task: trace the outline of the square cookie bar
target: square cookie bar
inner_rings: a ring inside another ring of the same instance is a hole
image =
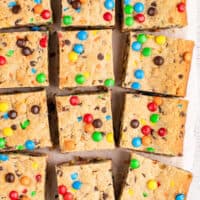
[[[29,150],[33,150],[40,147],[50,147],[51,145],[48,117],[46,94],[45,91],[40,91],[38,92],[24,93],[8,95],[0,95],[0,151],[11,150],[21,150],[25,149]]]
[[[50,0],[16,0],[18,1],[12,0],[1,0],[0,7],[0,11],[1,15],[0,16],[0,29],[3,28],[7,28],[24,26],[28,26],[39,25],[48,24],[52,22],[52,13],[51,9]]]
[[[192,175],[191,173],[178,168],[172,166],[166,165],[158,161],[149,159],[136,154],[132,154],[131,156],[128,173],[123,189],[123,191],[120,200],[141,200],[145,199],[154,200],[182,200],[186,199],[187,194],[192,180]]]
[[[113,126],[112,122],[111,101],[110,93],[101,93],[97,94],[76,95],[70,96],[56,97],[56,102],[58,118],[59,130],[59,135],[60,147],[62,152],[79,151],[97,150],[104,149],[112,149],[115,147],[114,143]]]
[[[138,95],[130,94],[126,94],[125,101],[124,111],[122,121],[121,130],[121,134],[120,147],[127,148],[142,151],[154,153],[171,155],[175,156],[178,155],[182,155],[183,151],[184,136],[185,130],[186,113],[187,109],[188,101],[174,98],[166,98],[147,96]]]
[[[66,163],[59,165],[56,168],[57,179],[58,185],[59,200],[71,199],[82,200],[106,200],[104,199],[114,200],[114,193],[112,175],[112,163],[109,159],[104,161],[95,161],[90,163],[84,162],[76,163],[76,162],[72,164]]]
[[[163,35],[156,36],[152,35],[131,33],[130,36],[130,45],[128,51],[128,57],[125,63],[125,72],[124,77],[123,86],[127,88],[131,88],[135,90],[138,90],[164,94],[178,96],[185,96],[186,92],[187,86],[191,63],[194,44],[194,42],[189,40],[177,39],[168,38]]]
[[[187,25],[186,0],[138,0],[122,0],[123,8],[123,16],[122,29],[126,31],[129,30],[154,30],[166,28],[179,27],[183,27]]]
[[[28,87],[33,87],[48,86],[48,51],[47,47],[48,43],[48,34],[45,32],[16,32],[12,33],[0,33],[0,88]]]
[[[60,62],[59,83],[60,88],[70,87],[85,86],[100,86],[98,85],[113,86],[114,84],[113,62],[112,45],[112,30],[94,30],[92,31],[80,31],[60,32],[59,35]]]
[[[46,159],[47,159],[46,155],[33,155],[19,154],[13,153],[11,154],[0,154],[0,168],[1,166],[0,175],[0,199],[5,200],[45,200],[45,193],[46,171]]]
[[[87,0],[62,0],[62,16],[61,23],[62,27],[113,27],[115,24],[115,0],[91,0],[93,1]]]

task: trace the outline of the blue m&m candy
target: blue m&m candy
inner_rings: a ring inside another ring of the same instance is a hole
[[[131,3],[131,0],[124,0],[124,4],[127,5]]]
[[[75,44],[73,48],[74,52],[78,53],[79,54],[83,53],[84,49],[83,45],[81,44]]]
[[[144,71],[140,69],[139,69],[135,71],[134,74],[135,78],[139,79],[143,79],[144,77]]]
[[[4,162],[8,160],[9,160],[9,159],[8,155],[2,154],[0,154],[0,161],[4,161]]]
[[[131,88],[137,90],[139,90],[141,87],[140,83],[136,82],[134,82],[131,84]]]
[[[25,142],[25,146],[27,150],[34,150],[35,148],[35,144],[32,140],[28,140]]]
[[[115,5],[115,4],[114,0],[106,0],[104,3],[105,8],[109,10],[110,10],[114,9]]]
[[[75,183],[74,181],[72,185],[73,189],[77,190],[81,190],[80,189],[82,185],[83,184],[79,181],[75,181]]]
[[[176,195],[176,196],[175,200],[184,200],[185,199],[185,195],[183,194],[180,194]]]
[[[85,31],[79,31],[77,35],[77,38],[82,41],[85,40],[87,40],[88,36],[88,33]]]
[[[144,11],[144,4],[140,2],[137,2],[134,6],[134,10],[135,12],[140,13]]]
[[[137,148],[141,146],[142,145],[142,141],[140,137],[135,137],[134,139],[133,137],[132,143],[133,147],[136,147]]]
[[[142,44],[136,41],[132,43],[132,49],[135,51],[140,51],[142,47]]]

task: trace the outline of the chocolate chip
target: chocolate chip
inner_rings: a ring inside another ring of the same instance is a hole
[[[12,7],[12,11],[14,14],[18,14],[21,10],[21,6],[20,5],[16,5]]]
[[[160,66],[164,64],[164,58],[160,56],[158,56],[154,57],[154,61],[153,59],[155,65],[156,65]]]
[[[16,45],[21,48],[23,48],[25,46],[26,42],[27,41],[23,39],[19,39],[16,41]]]
[[[9,118],[11,119],[15,119],[17,116],[17,112],[14,110],[10,110],[8,113]]]
[[[37,63],[36,61],[30,61],[30,65],[33,67],[35,67]]]
[[[28,56],[32,54],[32,50],[28,47],[23,47],[22,49],[22,53],[24,56]]]
[[[103,123],[101,119],[95,119],[92,124],[94,124],[92,125],[96,128],[98,128],[102,127]]]
[[[150,7],[147,12],[148,15],[151,16],[155,16],[156,14],[156,8],[152,7]]]
[[[108,199],[109,195],[108,194],[104,192],[103,195],[103,200],[104,200]]]
[[[101,53],[100,52],[97,56],[98,60],[103,60],[104,59],[104,55]]]
[[[76,0],[71,3],[71,4],[74,9],[76,9],[76,10],[81,8],[81,2],[78,0]]]
[[[70,40],[65,40],[64,43],[69,46],[71,44]]]
[[[104,107],[101,109],[102,113],[106,113],[107,111],[106,107]]]
[[[9,183],[13,183],[15,180],[15,175],[12,173],[7,173],[5,176],[5,181]]]
[[[31,108],[31,112],[34,114],[38,114],[40,111],[40,107],[37,105],[33,105]]]
[[[138,128],[140,123],[139,122],[137,119],[133,119],[132,121],[131,119],[130,126],[133,128]]]
[[[13,130],[17,130],[17,126],[14,124],[12,125],[11,126],[12,131]]]
[[[157,5],[157,3],[156,2],[153,2],[152,1],[151,6],[156,7]]]
[[[183,79],[183,75],[181,74],[179,74],[178,77],[179,79]]]

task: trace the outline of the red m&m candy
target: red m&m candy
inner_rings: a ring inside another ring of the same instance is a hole
[[[41,174],[37,174],[35,177],[36,181],[39,182],[40,182],[42,177]]]
[[[150,134],[151,132],[151,127],[147,125],[146,125],[144,126],[143,126],[141,130],[144,135],[146,136]]]
[[[64,200],[73,200],[73,195],[69,192],[67,192],[64,196]]]
[[[185,3],[181,2],[183,3],[179,3],[177,6],[178,11],[181,12],[185,12]]]
[[[149,110],[149,111],[154,112],[157,110],[157,104],[154,102],[152,102],[147,105],[147,106]]]
[[[93,122],[93,116],[90,114],[88,113],[84,115],[83,120],[84,122],[88,124]]]
[[[10,199],[13,200],[18,200],[18,192],[14,191],[11,191],[9,194]]]
[[[41,14],[41,17],[46,20],[50,18],[51,16],[51,12],[48,10],[43,10]]]
[[[141,14],[138,14],[134,17],[137,22],[142,23],[145,21],[145,16],[144,15],[140,13]]]
[[[65,195],[67,193],[67,189],[66,186],[62,185],[61,185],[59,186],[58,187],[58,193],[62,195]]]
[[[74,106],[79,105],[80,102],[78,96],[72,96],[69,101],[70,101],[70,104]]]
[[[42,38],[41,38],[39,43],[41,44],[39,45],[43,48],[46,48],[47,46],[47,36],[46,36]]]
[[[111,21],[112,19],[112,14],[109,12],[105,12],[107,13],[104,13],[103,17],[105,21]]]
[[[160,128],[158,131],[158,135],[162,137],[163,137],[167,134],[167,130],[164,128]]]
[[[0,56],[0,65],[2,65],[6,64],[6,58],[2,56]]]

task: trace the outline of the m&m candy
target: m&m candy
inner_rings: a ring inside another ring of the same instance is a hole
[[[167,134],[167,130],[164,128],[160,128],[158,131],[158,135],[162,137],[163,137]]]
[[[159,121],[160,117],[158,114],[152,114],[150,117],[150,121],[153,123],[157,123]]]
[[[78,181],[75,181],[75,183],[74,181],[72,185],[73,189],[78,190],[80,190],[82,185],[82,182]]]
[[[79,99],[78,96],[71,96],[69,102],[70,100],[70,104],[73,106],[79,105],[80,101],[79,103]]]
[[[5,148],[6,140],[4,138],[0,138],[0,149]]]
[[[35,144],[32,140],[28,140],[25,142],[25,146],[27,150],[34,150],[35,148]]]
[[[136,147],[137,148],[141,146],[142,145],[142,141],[140,137],[135,137],[134,139],[133,137],[132,143],[133,147]]]
[[[51,16],[51,12],[48,10],[43,10],[41,14],[41,17],[46,20],[50,18]]]
[[[103,17],[105,21],[112,21],[112,14],[109,12],[105,12],[107,13],[104,13]]]
[[[143,79],[144,77],[144,71],[140,69],[139,69],[135,71],[134,74],[135,78],[139,79]]]
[[[128,26],[132,26],[134,24],[134,20],[133,17],[129,16],[125,18],[125,24]]]
[[[4,56],[0,56],[0,66],[7,64],[6,63],[6,58]]]
[[[97,131],[95,131],[92,135],[92,137],[93,141],[98,142],[100,142],[103,138],[103,136],[101,132]]]
[[[5,102],[0,102],[0,112],[7,112],[9,108],[9,104]]]
[[[81,44],[75,44],[73,48],[73,51],[78,54],[79,54],[83,53],[84,49],[83,45]]]
[[[141,87],[140,83],[136,82],[134,82],[131,84],[131,88],[137,90],[139,90]]]
[[[158,108],[156,103],[154,102],[150,102],[150,104],[149,102],[147,106],[149,111],[154,112],[158,109],[156,108]]]
[[[80,74],[77,74],[75,77],[75,79],[76,83],[80,85],[84,84],[86,80],[84,75]]]
[[[137,37],[137,41],[142,44],[143,44],[147,41],[147,37],[146,34],[138,34]]]
[[[79,31],[77,34],[77,38],[82,41],[85,40],[87,40],[88,36],[88,33],[85,31]]]
[[[59,185],[58,188],[58,193],[62,195],[66,194],[67,190],[66,186],[64,185]]]
[[[142,55],[146,57],[153,55],[152,54],[152,48],[146,47],[142,50]]]
[[[175,200],[185,200],[185,195],[183,194],[177,194]]]
[[[158,183],[154,180],[149,180],[147,183],[147,188],[150,190],[156,190],[158,186]]]
[[[142,14],[136,14],[138,15],[134,15],[136,16],[134,17],[137,22],[142,23],[145,21],[145,16]]]
[[[131,159],[130,164],[130,168],[132,169],[136,169],[140,167],[140,163],[139,160],[135,159]]]
[[[38,83],[44,83],[46,80],[46,75],[43,73],[39,73],[38,75],[37,73],[36,80]]]
[[[150,126],[146,125],[142,127],[141,132],[146,136],[150,134],[152,130]]]
[[[93,122],[93,115],[88,113],[83,116],[83,121],[88,124]]]
[[[166,37],[162,35],[158,36],[156,36],[155,39],[156,43],[160,45],[164,45],[166,42]]]
[[[178,11],[181,12],[185,12],[186,6],[184,5],[186,4],[182,2],[178,4],[177,7]]]
[[[144,4],[140,2],[136,2],[138,3],[135,3],[134,7],[134,11],[138,13],[140,13],[144,11]]]
[[[9,156],[4,154],[0,154],[0,161],[6,162],[5,161],[9,160]]]
[[[126,5],[124,9],[124,12],[127,14],[132,14],[133,12],[133,6],[129,5]]]
[[[140,43],[136,41],[137,42],[133,42],[132,45],[132,49],[135,51],[140,51],[142,46],[141,43]]]
[[[68,54],[68,59],[72,62],[76,62],[78,58],[78,54],[76,52],[72,51]]]
[[[73,19],[72,16],[64,16],[63,18],[63,22],[64,24],[69,26],[70,25],[73,23]]]
[[[104,85],[107,87],[111,87],[115,85],[115,81],[112,79],[107,79],[104,81]]]
[[[9,194],[10,199],[13,200],[18,200],[19,196],[18,197],[18,192],[16,191],[11,191]]]
[[[104,3],[104,5],[107,10],[111,10],[114,9],[115,5],[115,4],[114,0],[106,0]]]

